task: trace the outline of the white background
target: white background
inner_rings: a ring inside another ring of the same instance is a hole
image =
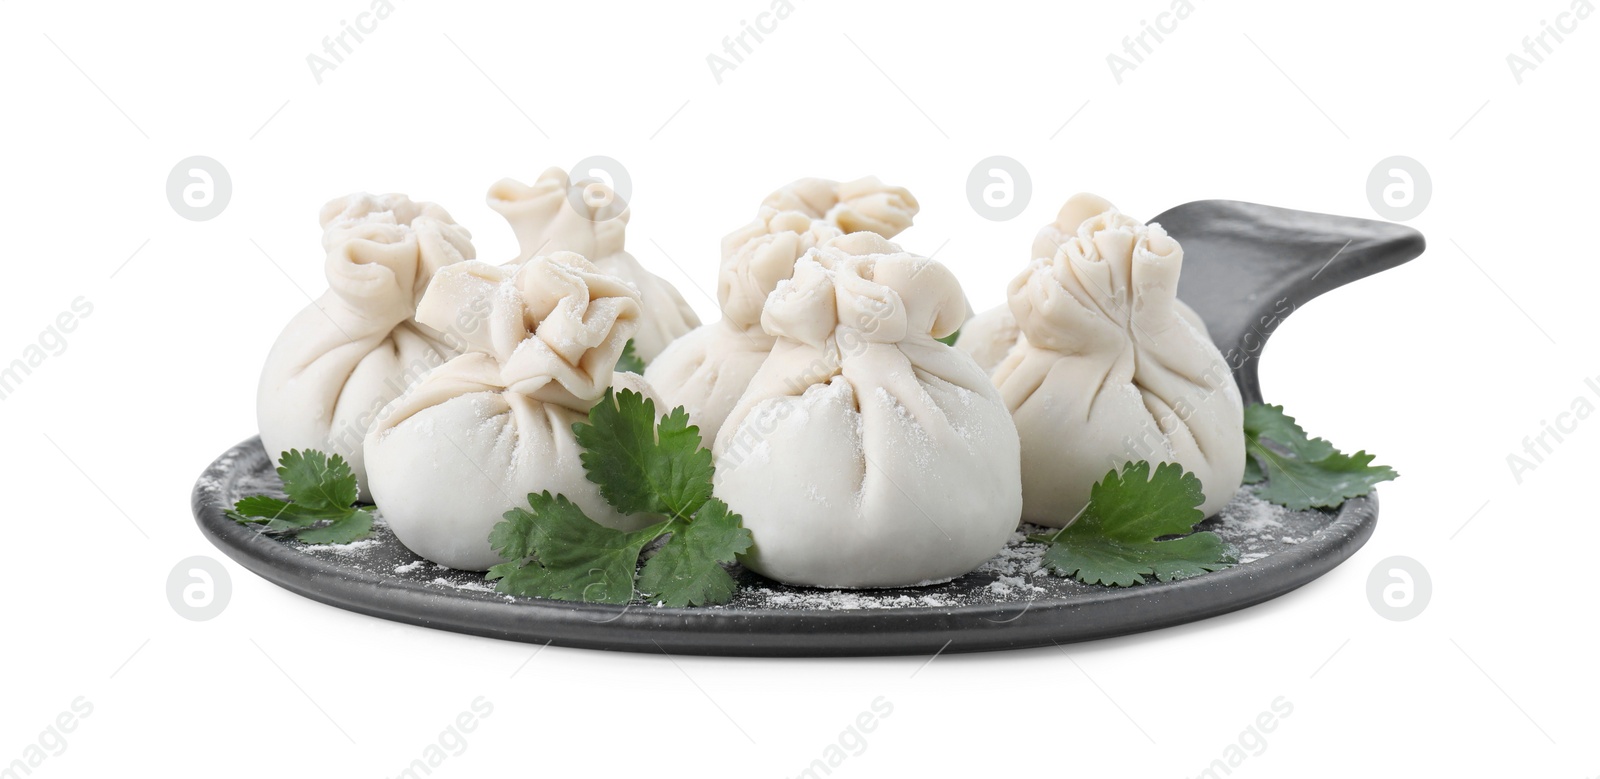
[[[1600,369],[1594,326],[1597,18],[1588,18],[1517,84],[1505,58],[1569,4],[1204,1],[1118,85],[1105,60],[1169,3],[873,4],[805,0],[719,86],[705,59],[769,1],[505,5],[404,0],[319,86],[305,60],[370,2],[58,4],[12,0],[0,4],[4,254],[0,362],[11,362],[81,295],[94,311],[1,406],[6,537],[0,761],[11,762],[81,695],[94,707],[35,776],[397,775],[480,695],[495,708],[435,776],[612,774],[794,777],[881,695],[894,709],[835,776],[1196,776],[1281,695],[1294,707],[1236,776],[1424,775],[1590,777],[1600,773],[1594,654],[1594,478],[1600,421],[1586,421],[1518,484],[1505,459],[1580,396]],[[1408,154],[1430,169],[1434,198],[1413,224],[1430,240],[1418,261],[1316,300],[1276,333],[1262,369],[1266,396],[1347,449],[1368,448],[1403,474],[1384,488],[1377,535],[1351,561],[1301,591],[1238,614],[1150,634],[1058,648],[965,656],[815,661],[676,658],[533,647],[398,625],[325,607],[276,588],[228,561],[195,530],[187,503],[193,479],[220,451],[253,434],[256,373],[280,326],[324,287],[315,213],[326,199],[354,190],[399,191],[443,204],[472,231],[480,258],[511,257],[513,236],[482,199],[488,184],[599,154],[621,159],[635,181],[629,246],[710,320],[719,237],[748,219],[761,195],[798,176],[877,176],[912,189],[923,209],[900,243],[952,266],[979,311],[997,303],[1038,227],[1072,191],[1095,190],[1141,218],[1189,200],[1219,197],[1372,218],[1364,182],[1378,159]],[[1033,174],[1034,200],[1018,219],[989,223],[967,205],[964,180],[976,161],[997,153],[1021,160]],[[232,173],[233,200],[215,220],[188,222],[165,199],[168,170],[189,155],[214,156]],[[218,557],[232,574],[232,601],[216,620],[190,623],[167,604],[165,578],[181,558]],[[1379,559],[1410,555],[1431,572],[1434,598],[1418,619],[1391,623],[1368,605],[1366,580]]]

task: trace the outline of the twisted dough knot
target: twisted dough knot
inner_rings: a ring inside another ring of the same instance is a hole
[[[1038,256],[1007,286],[1011,311],[1028,342],[1040,347],[1075,353],[1115,345],[1130,339],[1135,343],[1157,337],[1180,316],[1176,294],[1183,254],[1181,246],[1158,224],[1147,225],[1091,195],[1078,195],[1068,201],[1057,221],[1041,230],[1035,242],[1035,252],[1048,251]],[[1083,215],[1102,206],[1108,210]],[[1076,224],[1069,236],[1065,227]]]
[[[866,342],[895,343],[913,336],[936,338],[954,333],[969,313],[966,297],[954,275],[940,263],[901,250],[897,245],[871,232],[860,232],[836,238],[807,253],[796,266],[794,278],[776,289],[762,313],[762,328],[769,334],[821,347],[841,328],[849,329]]]
[[[573,252],[560,252],[498,267],[473,260],[440,270],[419,306],[416,319],[426,325],[455,335],[468,353],[429,375],[425,382],[454,372],[479,384],[505,389],[585,411],[610,387],[615,363],[637,328],[641,310],[638,289],[618,278],[602,274],[591,262]]]
[[[821,178],[802,178],[777,190],[763,201],[763,206],[785,211],[797,211],[811,218],[829,221],[846,233],[865,231],[892,238],[909,227],[921,206],[906,188],[886,185],[875,177],[869,176],[843,183]]]
[[[778,284],[792,276],[795,264],[804,254],[830,240],[854,232],[870,232],[889,239],[909,227],[920,206],[905,188],[887,186],[874,176],[842,183],[820,178],[803,178],[776,190],[763,201],[756,219],[725,237],[722,242],[723,261],[719,275],[718,299],[725,318],[738,327],[749,328],[759,324],[762,307]]]
[[[756,327],[760,322],[761,312],[771,292],[793,275],[796,262],[809,251],[829,240],[844,235],[840,228],[825,220],[812,218],[799,211],[780,211],[764,205],[756,219],[748,225],[728,235],[723,241],[723,258],[718,279],[718,299],[724,317],[732,324],[741,328]]]
[[[558,167],[550,167],[531,186],[511,178],[502,179],[491,186],[487,195],[488,205],[507,220],[515,233],[520,249],[516,260],[523,261],[542,253],[561,251],[574,252],[596,262],[623,251],[626,227],[631,215],[630,209],[609,186],[596,182],[587,183],[581,197],[571,197],[572,184],[568,172]]]
[[[442,268],[476,257],[469,231],[454,222],[444,208],[430,202],[415,202],[401,194],[377,195],[358,193],[331,200],[321,210],[320,221],[324,231],[322,241],[326,254],[325,271],[332,291],[353,306],[364,318],[394,326],[409,318],[432,278]]]

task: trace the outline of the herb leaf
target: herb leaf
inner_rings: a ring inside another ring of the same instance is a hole
[[[710,450],[703,447],[698,427],[690,425],[687,413],[681,406],[660,419],[658,426],[653,401],[629,389],[616,394],[609,389],[603,399],[591,409],[588,422],[573,425],[577,440],[585,449],[580,458],[589,480],[599,485],[603,497],[623,514],[650,513],[686,520],[702,507],[712,494],[713,459]]]
[[[935,340],[940,342],[948,346],[954,347],[961,334],[961,330],[959,328],[944,338],[936,338]]]
[[[264,495],[246,497],[236,502],[235,507],[227,513],[239,522],[254,524],[276,524],[286,527],[302,527],[309,526],[327,517],[324,513],[308,510],[301,506]]]
[[[1373,465],[1374,456],[1361,451],[1352,456],[1336,453],[1315,462],[1308,462],[1292,455],[1282,456],[1263,447],[1258,447],[1259,453],[1252,453],[1266,463],[1264,470],[1269,477],[1265,485],[1257,488],[1256,493],[1262,499],[1296,509],[1337,507],[1348,499],[1369,494],[1376,484],[1396,478],[1398,474],[1389,466]]]
[[[1204,499],[1200,480],[1176,463],[1159,464],[1152,473],[1150,462],[1126,463],[1120,474],[1114,469],[1092,487],[1090,501],[1083,512],[1073,523],[1058,531],[1030,536],[1029,540],[1051,544],[1042,560],[1049,570],[1087,584],[1130,586],[1145,583],[1145,575],[1167,582],[1225,568],[1237,563],[1232,548],[1210,531],[1194,532],[1194,526],[1206,518],[1199,508]],[[1185,536],[1171,540],[1157,540],[1172,535]]]
[[[615,370],[619,372],[630,372],[642,375],[647,366],[644,360],[638,356],[635,350],[634,340],[629,339],[625,344],[616,364]]]
[[[353,506],[358,500],[358,484],[348,464],[338,454],[331,457],[314,450],[291,450],[280,457],[277,471],[291,500],[286,501],[263,495],[241,498],[226,515],[241,523],[261,525],[262,531],[270,534],[291,535],[306,544],[343,544],[364,538],[371,533],[373,518],[370,510]],[[318,527],[325,520],[327,525]]]
[[[510,594],[595,603],[625,604],[633,599],[635,570],[641,549],[664,532],[667,522],[629,534],[596,523],[566,497],[546,492],[528,495],[532,512],[519,508],[509,510],[491,534],[491,546],[511,561],[490,568],[489,579],[499,579],[498,591]]]
[[[689,523],[673,523],[671,539],[644,565],[639,581],[639,589],[665,605],[676,607],[728,602],[736,591],[737,583],[721,564],[734,562],[737,555],[746,551],[754,544],[750,531],[741,526],[741,518],[719,499],[711,498]]]
[[[1281,406],[1253,404],[1245,409],[1244,428],[1246,439],[1246,483],[1267,482],[1255,491],[1262,499],[1298,510],[1316,507],[1337,507],[1348,499],[1368,494],[1376,484],[1397,478],[1399,474],[1391,467],[1371,464],[1376,457],[1361,450],[1351,456],[1340,452],[1327,440],[1309,437],[1293,418],[1286,415]]]
[[[724,568],[754,543],[740,517],[711,495],[713,460],[682,406],[657,420],[653,401],[633,391],[608,392],[590,411],[588,422],[573,425],[577,440],[585,449],[580,458],[591,481],[599,485],[602,497],[619,512],[667,515],[669,519],[630,534],[598,524],[563,495],[529,495],[529,510],[514,508],[490,531],[490,546],[508,561],[490,569],[489,578],[499,580],[498,591],[509,594],[619,604],[633,601],[638,559],[644,548],[659,538],[670,536],[639,574],[639,588],[665,605],[678,606],[724,603],[733,597],[737,584]]]
[[[277,471],[283,482],[285,491],[293,502],[313,511],[326,511],[336,515],[344,513],[359,499],[357,482],[349,466],[342,457],[335,455],[331,458],[321,452],[313,450],[292,450],[281,455]]]
[[[323,527],[303,530],[297,534],[297,540],[309,544],[346,544],[366,537],[371,532],[373,525],[373,516],[368,509],[355,510]]]

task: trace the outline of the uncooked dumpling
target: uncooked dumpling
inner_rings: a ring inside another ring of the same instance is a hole
[[[647,270],[624,247],[625,232],[631,213],[626,203],[618,202],[616,194],[603,184],[587,183],[583,192],[574,194],[567,172],[555,166],[545,171],[531,186],[509,178],[498,181],[488,190],[487,203],[511,224],[520,247],[517,261],[565,250],[583,255],[603,274],[618,277],[638,288],[642,307],[637,333],[633,336],[636,354],[649,363],[671,342],[701,324],[697,316],[672,284]]]
[[[1020,331],[1008,301],[976,315],[962,326],[956,346],[971,355],[985,371],[992,372],[1006,356],[1019,339]],[[1035,258],[1051,258],[1073,236],[1084,220],[1115,208],[1111,203],[1093,194],[1081,193],[1070,198],[1060,210],[1056,220],[1040,229],[1034,239],[1031,256]],[[1180,300],[1175,303],[1177,312],[1209,338],[1205,324],[1198,314]]]
[[[331,200],[321,211],[328,291],[291,320],[272,347],[259,382],[257,412],[262,442],[274,462],[289,449],[313,449],[342,456],[353,467],[364,500],[369,494],[361,444],[379,411],[419,377],[459,353],[459,343],[450,335],[415,321],[416,305],[438,269],[475,257],[469,233],[436,204],[412,201],[400,194],[376,195],[362,193]]]
[[[797,180],[768,196],[754,221],[724,237],[717,293],[724,318],[679,338],[648,365],[645,376],[669,408],[683,406],[706,440],[714,440],[723,422],[771,350],[775,339],[761,329],[761,309],[774,288],[792,276],[796,260],[825,241],[851,231],[866,230],[890,238],[909,226],[918,209],[917,200],[903,188],[886,186],[873,176],[845,183],[813,178]]]
[[[470,312],[482,324],[466,335],[466,352],[434,370],[386,408],[366,439],[365,451],[373,497],[399,540],[419,556],[453,568],[481,571],[502,561],[487,542],[490,531],[508,509],[525,506],[528,494],[546,491],[564,495],[597,522],[623,530],[637,529],[652,520],[645,515],[623,516],[610,507],[584,472],[573,430],[612,383],[615,364],[627,340],[635,334],[640,316],[639,294],[631,284],[602,273],[579,254],[559,252],[501,266],[463,262],[438,273],[418,309],[418,321],[440,328]],[[649,394],[641,382],[627,388]]]
[[[762,326],[777,342],[716,438],[715,493],[741,514],[756,543],[742,561],[755,571],[789,584],[849,588],[909,586],[950,579],[968,572],[998,553],[1018,524],[1022,504],[1018,431],[995,389],[970,357],[935,340],[954,331],[969,311],[956,278],[938,262],[906,253],[877,234],[862,232],[830,240],[798,261],[792,279],[779,285],[762,311]]]
[[[1206,497],[1202,508],[1209,517],[1227,504],[1240,486],[1245,462],[1241,396],[1226,363],[1190,309],[1176,299],[1183,254],[1180,244],[1156,224],[1146,225],[1090,195],[1070,199],[1047,241],[1059,249],[1035,259],[1008,285],[1009,307],[1020,334],[992,376],[1021,433],[1024,520],[1058,528],[1073,520],[1088,502],[1091,485],[1128,461],[1176,462],[1199,477]]]

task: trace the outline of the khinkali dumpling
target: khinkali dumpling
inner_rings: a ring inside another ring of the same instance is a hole
[[[1006,356],[1019,339],[1020,330],[1009,303],[1002,303],[975,316],[963,325],[956,346],[971,355],[986,372],[992,372]],[[1086,219],[1114,209],[1113,205],[1101,197],[1087,193],[1080,193],[1068,199],[1059,212],[1056,220],[1040,229],[1033,240],[1032,255],[1035,259],[1053,257]],[[1186,304],[1179,300],[1175,304],[1177,312],[1209,338],[1209,334],[1203,320]]]
[[[641,313],[634,341],[637,356],[649,363],[671,342],[701,324],[697,316],[672,284],[647,270],[624,247],[625,231],[632,212],[607,185],[595,182],[586,183],[583,192],[574,193],[567,172],[555,166],[545,171],[531,186],[507,177],[492,185],[487,196],[488,204],[511,224],[520,247],[517,261],[564,250],[577,253],[590,260],[599,271],[632,284],[640,291]]]
[[[715,493],[741,514],[756,543],[742,561],[754,571],[790,584],[850,588],[909,586],[950,579],[968,572],[999,552],[1018,524],[1022,503],[1018,435],[1013,421],[987,377],[968,356],[935,340],[954,331],[969,311],[956,277],[939,263],[906,253],[877,234],[863,232],[833,239],[800,259],[791,280],[780,284],[766,304],[760,321],[777,343],[722,428],[715,445]]]
[[[529,494],[547,490],[564,495],[597,522],[620,529],[636,530],[651,520],[646,515],[624,516],[612,509],[585,475],[573,429],[612,384],[615,364],[640,317],[639,294],[631,284],[605,274],[576,253],[560,252],[499,266],[474,261],[458,264],[438,273],[418,309],[418,320],[437,328],[459,319],[461,311],[480,311],[479,326],[464,334],[467,351],[431,372],[385,409],[364,442],[373,497],[399,540],[418,555],[451,568],[481,571],[502,561],[488,543],[489,532],[507,510],[524,504]],[[649,393],[634,374],[615,374],[619,381],[636,381],[629,389]]]
[[[414,317],[418,301],[439,269],[475,257],[469,233],[436,204],[412,201],[400,194],[376,195],[362,193],[332,200],[320,211],[329,290],[290,321],[271,348],[258,386],[257,415],[263,444],[274,462],[289,449],[313,449],[342,456],[352,467],[364,499],[369,495],[362,449],[363,440],[379,411],[421,376],[458,353],[460,346],[450,335],[419,323]]]
[[[1241,395],[1224,360],[1192,311],[1176,299],[1183,254],[1181,246],[1157,224],[1146,225],[1092,196],[1080,195],[1069,201],[1057,223],[1040,232],[1054,251],[1035,243],[1036,258],[1009,284],[1009,307],[1020,334],[992,376],[1022,435],[1023,519],[1042,525],[1063,527],[1087,505],[1092,484],[1128,461],[1177,462],[1200,479],[1206,499],[1201,507],[1209,517],[1227,504],[1240,486],[1245,461]]]
[[[706,440],[714,440],[721,426],[774,344],[774,338],[761,330],[761,310],[772,290],[792,276],[796,260],[825,241],[851,231],[867,230],[889,239],[909,226],[918,209],[917,201],[903,188],[886,186],[873,176],[845,183],[813,178],[798,180],[768,196],[754,221],[723,238],[718,296],[723,318],[679,338],[648,365],[645,375],[669,408],[683,406]]]

